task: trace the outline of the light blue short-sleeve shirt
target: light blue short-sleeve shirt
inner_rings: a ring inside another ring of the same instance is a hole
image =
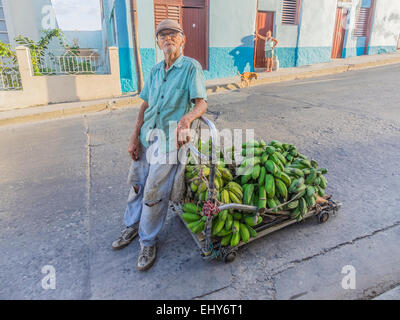
[[[194,59],[184,56],[181,54],[171,67],[166,71],[164,67],[164,60],[153,67],[149,77],[145,83],[144,87],[139,96],[142,99],[146,101],[149,105],[144,114],[144,122],[140,134],[140,141],[146,148],[152,140],[151,135],[155,133],[154,128],[163,131],[166,141],[165,146],[160,145],[160,151],[165,152],[171,151],[176,149],[174,131],[179,120],[194,107],[194,98],[202,98],[207,100],[205,82],[205,78],[200,63]]]

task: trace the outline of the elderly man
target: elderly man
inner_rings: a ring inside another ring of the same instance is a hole
[[[111,244],[113,249],[120,249],[126,246],[139,234],[141,249],[138,259],[137,266],[139,271],[148,270],[153,264],[156,257],[156,246],[157,236],[161,230],[167,214],[169,200],[175,174],[178,166],[177,161],[178,149],[190,140],[189,130],[192,122],[204,114],[207,108],[206,97],[205,81],[201,66],[196,60],[183,56],[182,51],[186,41],[183,31],[178,23],[172,20],[166,19],[157,26],[156,33],[157,44],[164,54],[164,60],[153,67],[142,91],[139,96],[143,100],[129,144],[128,151],[133,161],[128,176],[128,181],[130,188],[127,206],[124,217],[125,228],[119,238]]]

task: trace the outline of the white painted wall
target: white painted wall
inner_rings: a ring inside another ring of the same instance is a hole
[[[209,47],[235,47],[243,45],[242,39],[247,36],[254,36],[257,7],[257,0],[210,0],[210,16]]]
[[[154,12],[153,8],[154,8],[153,0],[142,0],[137,2],[138,28],[140,31],[139,39],[141,48],[154,48],[155,44],[155,35],[154,16]]]
[[[378,0],[376,4],[375,16],[374,17],[370,42],[370,46],[396,46],[400,32],[400,0]]]
[[[318,0],[318,5],[315,0],[302,0],[301,23],[299,39],[299,46],[304,47],[330,47],[332,46],[336,12],[337,2],[336,0]]]

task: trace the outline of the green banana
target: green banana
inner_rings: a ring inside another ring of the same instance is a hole
[[[255,214],[254,216],[250,215],[246,215],[244,218],[245,225],[246,224],[250,226],[255,226],[257,222],[257,217]]]
[[[188,202],[183,205],[182,206],[182,210],[187,213],[197,213],[199,211],[197,205],[193,203]]]
[[[242,200],[238,198],[234,192],[228,191],[229,193],[229,197],[230,199],[233,203],[242,204]]]
[[[246,226],[242,223],[240,223],[240,229],[239,229],[241,240],[245,243],[247,243],[248,242],[250,237],[250,233]]]
[[[225,236],[221,239],[221,246],[228,246],[230,243],[232,235],[232,233],[229,234]]]
[[[321,174],[320,179],[321,180],[319,186],[324,189],[326,188],[327,184],[327,179],[322,175]]]
[[[248,184],[248,185],[244,191],[243,199],[243,203],[248,205],[252,203],[251,202],[253,195],[254,189],[254,185],[252,184]]]
[[[248,224],[244,224],[244,225],[248,230],[251,237],[255,237],[257,236],[257,232],[250,226]]]
[[[259,178],[261,168],[260,165],[256,165],[253,170],[252,175],[252,179],[254,180],[258,179],[258,176]]]
[[[244,198],[243,197],[243,190],[241,186],[237,183],[233,181],[230,181],[225,187],[228,191],[232,192],[240,199]]]
[[[212,235],[214,236],[221,231],[222,231],[223,227],[224,227],[225,221],[220,219],[217,219],[216,223],[213,226],[212,231]]]
[[[276,164],[271,160],[267,160],[265,164],[266,170],[270,173],[274,175],[278,173],[278,168]]]
[[[266,173],[266,169],[263,165],[260,170],[260,174],[258,179],[258,183],[259,185],[263,185],[264,183]]]
[[[238,232],[236,233],[232,233],[232,236],[230,240],[230,246],[233,247],[237,246],[239,244],[240,240],[240,233]]]
[[[265,186],[261,185],[259,188],[259,193],[258,202],[257,207],[258,205],[258,209],[264,208],[264,209],[266,208],[267,200],[266,191]]]
[[[291,184],[291,179],[286,173],[282,171],[281,173],[280,171],[279,179],[280,179],[285,183],[286,187],[289,187]]]
[[[266,192],[268,196],[268,198],[272,199],[274,197],[275,193],[275,181],[274,177],[270,174],[267,174],[265,177],[265,186]]]
[[[276,188],[278,192],[279,195],[282,196],[285,201],[287,200],[288,196],[288,191],[284,182],[281,180],[277,178],[276,177],[275,182]]]
[[[312,167],[310,173],[307,177],[305,181],[305,184],[312,184],[317,177],[317,171],[313,168]]]
[[[230,230],[231,232],[232,228],[233,220],[233,216],[230,214],[228,214],[227,216],[227,220],[226,218],[224,229],[226,230]]]
[[[197,214],[193,213],[183,212],[181,215],[182,219],[187,223],[188,223],[200,220],[201,218],[201,216]]]
[[[287,209],[291,210],[297,208],[299,204],[299,201],[297,200],[295,200],[291,202],[286,205],[287,207]]]

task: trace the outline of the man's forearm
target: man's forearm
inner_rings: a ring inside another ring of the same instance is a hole
[[[141,106],[139,112],[134,128],[132,134],[132,138],[136,138],[139,137],[142,125],[143,125],[144,119],[144,113],[145,111],[148,107],[148,103],[145,101],[144,101]]]
[[[190,123],[199,118],[206,112],[207,108],[207,104],[205,100],[203,99],[195,99],[195,107],[183,117],[190,122]]]

